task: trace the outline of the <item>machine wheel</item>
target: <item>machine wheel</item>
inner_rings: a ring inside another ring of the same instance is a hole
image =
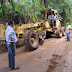
[[[34,31],[30,30],[28,31],[27,31],[24,38],[26,38],[24,40],[26,48],[28,49],[26,50],[32,50],[37,49],[39,44],[39,40],[38,36]]]
[[[39,44],[42,45],[43,45],[44,42],[44,38],[41,36],[39,36]]]
[[[51,35],[53,34],[46,32],[46,39],[49,38],[51,38]]]
[[[58,28],[57,28],[56,32],[56,36],[60,38],[62,37],[62,31],[60,27]]]
[[[66,35],[65,31],[65,27],[62,27],[62,36],[65,36]]]
[[[43,45],[44,41],[45,40],[40,40],[39,43],[41,45]]]

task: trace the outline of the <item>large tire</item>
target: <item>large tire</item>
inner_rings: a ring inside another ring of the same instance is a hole
[[[62,31],[60,27],[58,28],[57,28],[56,32],[56,36],[60,38],[62,37]]]
[[[33,50],[37,49],[39,44],[39,40],[38,36],[34,31],[30,30],[26,32],[24,39],[25,45],[28,51],[29,50]]]
[[[65,36],[66,35],[65,28],[66,27],[62,27],[62,36]]]

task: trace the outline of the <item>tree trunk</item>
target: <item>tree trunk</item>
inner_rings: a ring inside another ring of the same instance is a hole
[[[47,9],[48,5],[47,0],[44,0],[45,9],[46,7]]]

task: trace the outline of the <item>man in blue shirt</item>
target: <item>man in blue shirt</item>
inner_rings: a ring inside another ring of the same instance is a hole
[[[15,32],[13,28],[14,24],[13,21],[9,21],[8,25],[9,25],[6,30],[5,33],[6,40],[6,44],[8,49],[8,56],[9,64],[9,68],[13,69],[11,70],[16,70],[20,68],[16,67],[15,66],[15,62],[16,50],[16,46],[17,38]]]

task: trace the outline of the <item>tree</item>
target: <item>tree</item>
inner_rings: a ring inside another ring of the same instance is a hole
[[[41,14],[41,11],[44,10],[51,8],[52,8],[58,11],[59,20],[63,23],[61,24],[66,26],[66,20],[69,19],[70,21],[71,22],[72,22],[71,17],[72,19],[72,7],[71,9],[72,5],[72,0],[15,0],[17,1],[11,0],[0,0],[0,5],[1,3],[0,7],[0,11],[1,15],[0,17],[7,21],[8,19],[13,18],[13,20],[18,21],[25,21],[22,23],[27,22],[30,20],[34,20],[34,21],[43,19],[43,14]],[[9,6],[6,6],[6,2],[8,1],[9,2]]]

